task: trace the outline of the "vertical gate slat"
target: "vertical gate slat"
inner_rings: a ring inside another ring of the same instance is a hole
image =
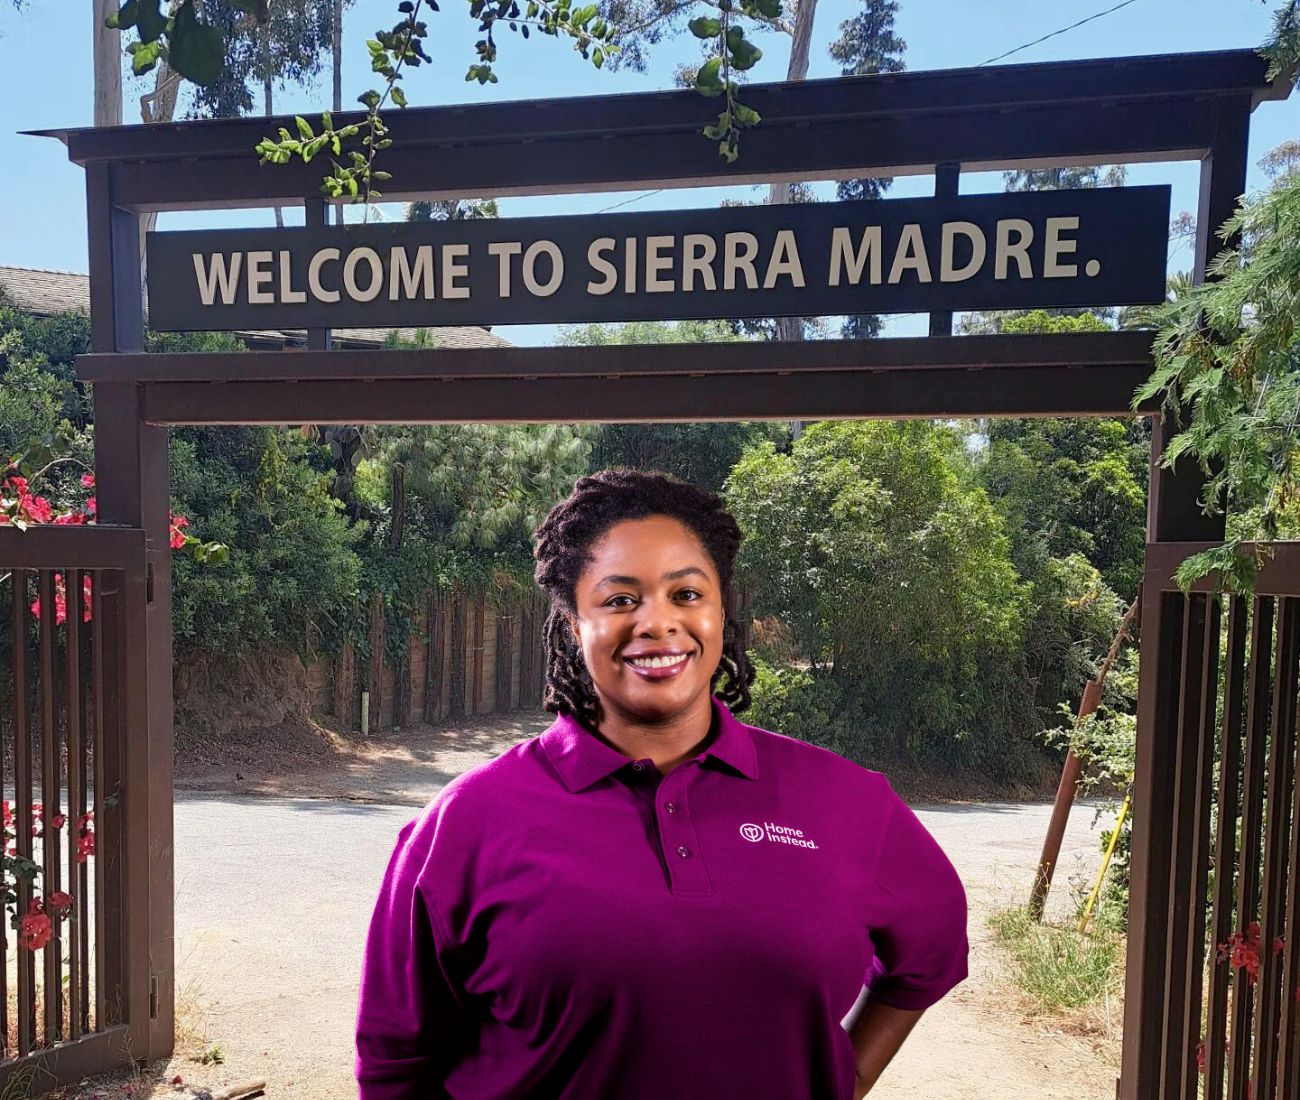
[[[22,680],[19,676],[19,651],[22,647],[22,621],[21,600],[13,598],[0,601],[0,610],[4,611],[6,628],[13,641],[9,656],[10,688],[13,692],[9,707],[9,719],[13,724],[14,745],[18,740],[18,698],[22,692]],[[9,1058],[9,929],[0,923],[0,1056]],[[18,592],[18,573],[14,570],[9,577],[9,585],[15,598]],[[4,796],[4,767],[0,766],[0,798]],[[3,828],[0,826],[0,844],[8,845]],[[0,745],[0,765],[5,761],[4,747]],[[3,707],[0,707],[0,723],[4,720]]]
[[[10,574],[11,596],[9,608],[12,640],[11,662],[12,686],[11,713],[14,749],[11,757],[15,788],[15,804],[11,809],[17,835],[16,799],[17,783],[17,746],[27,725],[26,617],[25,596],[27,582],[25,573],[15,569]],[[5,967],[0,972],[0,991],[3,995],[3,1002],[0,1006],[0,1043],[7,1058],[14,1052],[9,1040],[10,1022],[8,1007],[8,960],[11,943],[8,930],[0,928],[5,950],[0,955]],[[13,942],[16,953],[16,961],[21,969],[21,946]],[[20,1003],[23,985],[19,975],[18,995]]]
[[[52,570],[42,570],[40,582],[39,652],[41,756],[41,806],[42,893],[50,919],[56,926],[43,951],[44,1044],[48,1046],[61,1039],[61,972],[57,926],[49,904],[53,891],[59,888],[59,851],[57,842],[51,844],[51,824],[60,800],[55,719],[55,671],[54,648],[55,620],[55,578]]]
[[[110,889],[106,868],[110,858],[110,824],[106,801],[110,782],[119,779],[118,757],[115,752],[111,761],[105,717],[107,709],[120,703],[115,679],[121,657],[119,621],[107,617],[106,610],[120,608],[120,599],[105,599],[102,582],[93,591],[93,619],[98,624],[93,636],[92,653],[92,706],[94,741],[94,813],[95,857],[93,864],[96,905],[95,934],[95,1015],[97,1031],[122,1021],[121,994],[120,945],[109,942],[110,911],[115,909],[113,927],[120,928],[120,889]],[[121,579],[114,577],[120,591]],[[114,996],[109,998],[111,982]],[[115,1009],[110,1016],[109,1005]]]
[[[1240,815],[1239,800],[1246,676],[1248,609],[1242,596],[1233,596],[1229,604],[1227,652],[1225,658],[1223,719],[1218,786],[1218,817],[1214,848],[1215,877],[1209,948],[1211,955],[1207,1012],[1205,1100],[1223,1100],[1227,1029],[1227,1010],[1230,972],[1226,962],[1219,962],[1214,956],[1216,945],[1226,941],[1231,932],[1233,919],[1234,867],[1237,854],[1236,828]]]
[[[1287,834],[1294,763],[1296,670],[1300,649],[1296,635],[1300,629],[1300,599],[1281,596],[1277,640],[1268,770],[1264,846],[1264,865],[1260,912],[1260,966],[1256,992],[1255,1017],[1254,1097],[1261,1099],[1274,1096],[1276,1074],[1279,965],[1272,950],[1273,937],[1280,934],[1287,875]]]
[[[1201,1036],[1205,962],[1206,900],[1209,884],[1211,807],[1213,792],[1218,692],[1221,606],[1218,598],[1202,597],[1206,620],[1202,641],[1200,703],[1197,720],[1194,765],[1194,814],[1191,818],[1191,895],[1185,914],[1187,939],[1184,966],[1185,997],[1183,1006],[1185,1055],[1181,1070],[1181,1095],[1195,1095],[1197,1070],[1192,1052]]]
[[[1287,863],[1289,869],[1286,895],[1284,924],[1280,933],[1283,937],[1283,952],[1281,960],[1281,981],[1279,1036],[1278,1095],[1282,1100],[1300,1100],[1300,1048],[1297,1044],[1297,1019],[1300,1015],[1297,997],[1300,993],[1300,944],[1296,943],[1297,930],[1300,926],[1300,851],[1300,782],[1293,782],[1290,841]],[[1297,775],[1292,764],[1292,776]]]
[[[81,988],[79,930],[86,916],[86,901],[76,881],[77,823],[83,810],[84,796],[80,771],[82,752],[80,712],[81,686],[80,654],[83,607],[82,573],[69,569],[67,576],[66,691],[68,798],[65,830],[69,891],[73,896],[69,937],[68,1037],[75,1040],[83,1034],[80,1016]]]
[[[88,777],[87,760],[90,746],[94,744],[95,708],[94,699],[93,636],[99,625],[95,612],[95,595],[100,585],[100,573],[91,574],[90,596],[91,628],[83,634],[80,659],[87,664],[89,674],[82,678],[77,707],[81,717],[82,747],[76,764],[81,799],[70,835],[79,852],[81,823],[91,804],[91,790]],[[76,869],[78,894],[80,899],[78,934],[80,959],[80,997],[78,1011],[82,1032],[91,1032],[90,995],[92,987],[90,964],[90,868],[88,860],[77,858],[73,865]]]
[[[1185,602],[1180,643],[1178,709],[1174,725],[1173,804],[1170,854],[1165,873],[1169,876],[1164,985],[1163,1030],[1159,1096],[1165,1100],[1183,1100],[1184,1082],[1190,1059],[1187,1013],[1189,976],[1187,969],[1194,882],[1194,831],[1197,734],[1199,730],[1204,679],[1204,636],[1207,629],[1206,598],[1201,595],[1183,596]]]
[[[1276,617],[1276,602],[1268,596],[1254,599],[1246,725],[1245,756],[1242,769],[1241,847],[1236,895],[1236,930],[1243,931],[1259,905],[1262,818],[1268,731],[1271,711],[1273,637]],[[1233,973],[1227,1088],[1227,1100],[1246,1100],[1251,1065],[1254,988],[1240,971]]]
[[[16,854],[30,861],[32,854],[31,819],[31,733],[28,706],[27,637],[27,575],[25,571],[13,570],[15,633],[14,659],[18,682],[15,694],[15,797],[13,810]],[[33,1049],[35,1035],[35,969],[31,953],[19,943],[16,948],[17,962],[18,1056],[25,1055]],[[31,889],[29,880],[20,877],[17,884],[17,906],[20,915],[26,912],[30,903]]]

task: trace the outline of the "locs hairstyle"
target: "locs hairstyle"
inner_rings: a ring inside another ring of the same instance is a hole
[[[748,707],[755,674],[739,642],[739,628],[729,611],[734,562],[741,540],[740,528],[717,495],[662,473],[609,468],[578,479],[570,496],[555,506],[535,531],[536,583],[550,596],[552,607],[544,627],[547,656],[544,708],[553,712],[573,716],[595,731],[602,717],[600,703],[577,642],[564,615],[576,613],[575,593],[577,580],[590,560],[590,549],[616,522],[662,515],[679,520],[695,533],[709,554],[720,578],[725,619],[722,657],[712,679],[714,694],[736,714]]]

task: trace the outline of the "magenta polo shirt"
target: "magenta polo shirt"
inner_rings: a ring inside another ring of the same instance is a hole
[[[742,723],[714,697],[715,736],[707,749],[663,776],[649,759],[631,760],[564,715],[543,733],[453,780],[398,836],[370,923],[361,977],[355,1071],[363,1100],[851,1100],[855,1075],[854,1050],[841,1022],[867,983],[875,999],[906,1010],[928,1008],[967,976],[966,902],[962,884],[945,854],[883,776],[824,749]]]

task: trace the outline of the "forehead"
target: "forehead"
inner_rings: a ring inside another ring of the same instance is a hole
[[[689,565],[699,566],[713,576],[716,572],[706,548],[692,529],[680,520],[669,516],[655,515],[637,519],[623,520],[613,525],[590,547],[584,579],[590,579],[595,570],[609,571],[616,568],[622,573],[635,574],[639,567],[642,572],[660,568],[678,568]]]

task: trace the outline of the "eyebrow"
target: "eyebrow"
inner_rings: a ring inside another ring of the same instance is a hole
[[[682,569],[669,572],[663,575],[663,580],[674,580],[690,575],[697,575],[708,579],[708,574],[703,570],[693,565]],[[599,587],[609,583],[618,584],[634,585],[640,583],[640,578],[626,575],[608,575],[596,583],[595,587]]]

